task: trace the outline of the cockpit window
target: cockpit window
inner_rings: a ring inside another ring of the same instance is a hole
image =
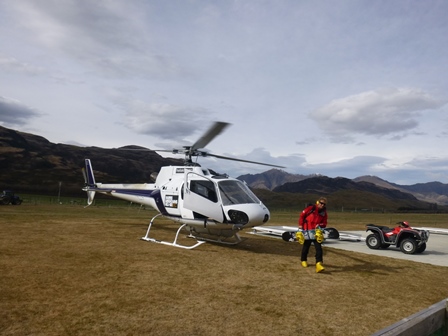
[[[215,191],[215,187],[213,182],[206,180],[191,180],[190,183],[190,190],[195,193],[210,200],[211,201],[216,203],[218,201],[216,192]]]
[[[218,182],[221,198],[223,202],[223,205],[240,204],[257,203],[261,203],[258,199],[246,185],[240,181],[230,180],[225,180],[227,181],[222,181]]]

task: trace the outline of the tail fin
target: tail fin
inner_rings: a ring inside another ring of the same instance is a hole
[[[85,159],[85,171],[86,175],[85,177],[86,181],[85,181],[87,185],[92,186],[94,186],[96,182],[94,177],[93,170],[90,159]]]
[[[85,170],[83,167],[83,172],[85,183],[85,187],[82,189],[87,192],[87,198],[88,196],[87,202],[88,206],[92,204],[95,196],[95,190],[90,190],[90,188],[95,188],[96,184],[90,159],[85,159]]]

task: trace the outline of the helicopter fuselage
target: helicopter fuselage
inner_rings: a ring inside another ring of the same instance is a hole
[[[166,166],[161,168],[154,183],[124,184],[110,184],[96,183],[93,175],[90,160],[86,159],[87,182],[83,190],[88,193],[88,204],[92,203],[96,192],[108,195],[131,202],[152,207],[162,215],[186,226],[195,237],[206,235],[225,237],[232,237],[241,229],[249,228],[267,223],[270,217],[270,213],[268,209],[242,181],[223,175],[212,175],[209,170],[198,166]]]

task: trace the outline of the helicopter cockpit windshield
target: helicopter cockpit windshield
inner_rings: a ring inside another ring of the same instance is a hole
[[[234,204],[238,204],[261,203],[258,199],[246,185],[240,181],[230,180],[227,180],[218,182],[220,195],[224,206]]]

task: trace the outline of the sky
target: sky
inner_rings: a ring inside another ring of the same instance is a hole
[[[326,1],[279,0],[0,0],[0,126],[39,135],[55,143],[114,148],[129,145],[137,145],[153,149],[171,149],[193,144],[218,120],[232,124],[205,147],[214,154],[284,166],[283,170],[292,174],[320,174],[332,177],[354,178],[366,175],[374,175],[390,182],[406,185],[436,181],[448,184],[448,19],[448,2],[444,0],[356,0]],[[272,168],[266,166],[200,157],[201,165],[235,177],[244,174],[257,174]]]

